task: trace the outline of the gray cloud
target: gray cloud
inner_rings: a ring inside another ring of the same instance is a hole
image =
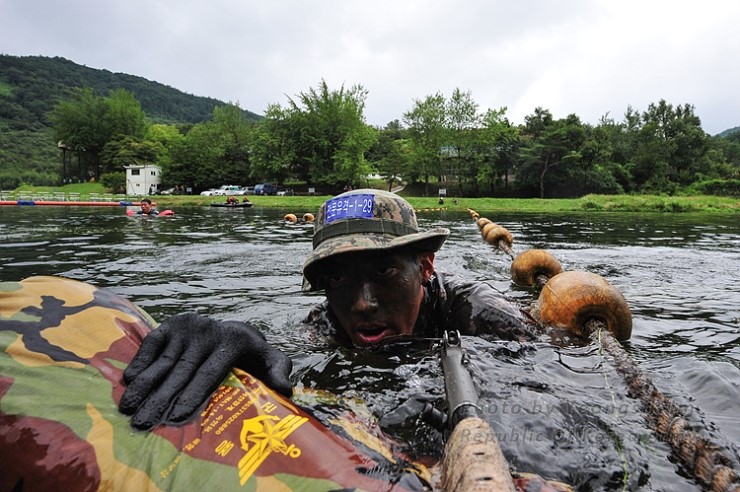
[[[336,0],[214,0],[210,1],[174,0],[116,2],[95,0],[9,0],[0,4],[0,52],[15,55],[61,56],[87,66],[138,75],[195,94],[239,103],[241,107],[261,114],[270,103],[281,103],[325,79],[331,88],[361,84],[369,91],[366,114],[370,124],[383,125],[411,109],[414,100],[439,92],[448,97],[456,87],[470,91],[481,109],[507,107],[509,120],[519,123],[538,106],[548,109],[558,118],[574,112],[587,122],[596,123],[606,113],[620,121],[629,105],[640,112],[662,98],[675,105],[693,103],[706,131],[713,134],[740,124],[740,100],[734,96],[740,77],[740,65],[734,62],[740,43],[734,29],[740,19],[740,4],[730,0],[678,1],[594,0],[547,1],[451,0],[353,2]]]

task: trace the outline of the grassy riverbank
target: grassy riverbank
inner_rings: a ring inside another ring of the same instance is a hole
[[[465,211],[469,208],[481,213],[509,211],[546,213],[552,212],[652,212],[673,213],[694,212],[717,213],[740,213],[740,199],[727,197],[705,196],[606,195],[589,195],[575,199],[546,199],[470,198],[446,199],[445,204],[439,205],[437,197],[425,197],[409,196],[400,192],[417,210],[436,210]],[[315,212],[329,196],[250,196],[250,200],[257,206],[287,209],[296,213]],[[158,209],[192,206],[207,206],[211,203],[223,201],[224,197],[215,197],[195,195],[160,195],[151,197],[158,205]],[[55,192],[78,193],[81,200],[85,200],[92,194],[104,194],[105,190],[101,185],[93,183],[85,183],[56,188],[44,187],[20,187],[15,193],[31,194],[42,192]]]
[[[578,199],[518,199],[472,198],[447,199],[444,204],[439,204],[437,197],[423,197],[403,196],[418,210],[439,210],[464,211],[472,209],[480,213],[513,211],[524,212],[657,212],[671,213],[690,212],[725,213],[740,213],[740,200],[727,198],[702,196],[696,197],[680,197],[609,195],[589,195]],[[250,200],[257,206],[284,208],[304,212],[317,210],[329,196],[305,197],[307,196],[281,197],[249,196]],[[212,197],[155,197],[161,206],[174,207],[178,205],[202,205],[214,201]],[[211,198],[208,200],[199,200],[202,198]]]

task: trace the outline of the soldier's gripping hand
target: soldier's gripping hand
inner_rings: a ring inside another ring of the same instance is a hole
[[[220,321],[195,314],[189,313],[170,317],[144,339],[139,350],[124,373],[124,383],[128,386],[119,403],[121,413],[132,416],[131,425],[138,429],[149,429],[160,423],[176,424],[185,422],[195,415],[234,366],[246,371],[283,395],[291,397],[292,389],[289,377],[293,364],[286,355],[267,343],[264,336],[259,330],[248,324],[234,321]]]

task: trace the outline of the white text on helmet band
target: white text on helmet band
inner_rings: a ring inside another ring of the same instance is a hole
[[[356,218],[371,219],[373,216],[375,194],[354,194],[352,195],[346,195],[328,200],[326,203],[325,224],[341,219]]]

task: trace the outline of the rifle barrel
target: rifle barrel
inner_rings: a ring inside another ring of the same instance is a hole
[[[448,424],[451,431],[462,419],[482,416],[482,411],[478,405],[478,393],[467,366],[468,361],[462,348],[461,339],[458,331],[444,332],[444,342],[442,348],[441,362],[444,375],[448,409]]]

